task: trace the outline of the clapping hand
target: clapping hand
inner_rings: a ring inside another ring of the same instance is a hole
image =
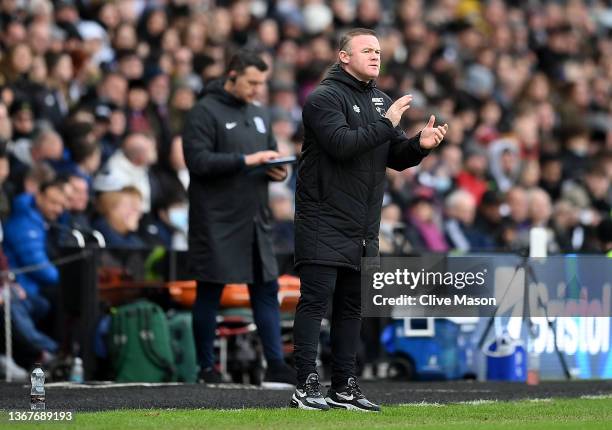
[[[435,116],[431,114],[429,121],[425,127],[421,132],[420,139],[420,146],[425,149],[432,149],[438,146],[442,141],[445,135],[448,130],[448,124],[441,125],[434,127],[435,120]]]

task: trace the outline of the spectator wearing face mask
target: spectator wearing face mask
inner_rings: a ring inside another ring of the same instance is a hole
[[[151,212],[151,214],[145,215],[141,221],[139,229],[139,233],[146,243],[151,246],[161,245],[167,249],[181,250],[182,251],[187,249],[188,216],[189,208],[187,195],[181,184],[177,181],[171,186],[167,188]]]

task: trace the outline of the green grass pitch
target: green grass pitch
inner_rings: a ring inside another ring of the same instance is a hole
[[[325,412],[302,411],[286,408],[281,409],[193,410],[127,410],[86,413],[76,412],[72,423],[23,423],[9,422],[7,412],[3,412],[0,428],[99,429],[227,429],[288,429],[292,430],[341,429],[426,429],[463,430],[492,429],[509,429],[513,430],[530,429],[544,430],[549,429],[612,429],[612,396],[596,397],[575,399],[547,399],[512,402],[492,402],[488,401],[447,404],[416,404],[385,406],[381,414],[372,414],[340,410]]]

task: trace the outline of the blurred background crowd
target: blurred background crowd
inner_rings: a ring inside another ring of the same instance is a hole
[[[7,231],[24,220],[33,223],[32,210],[60,231],[45,238],[58,244],[72,240],[62,227],[102,231],[109,246],[140,247],[159,244],[183,250],[186,246],[188,173],[182,156],[181,133],[185,116],[208,82],[223,75],[227,58],[239,47],[257,48],[272,67],[269,84],[260,101],[272,109],[273,129],[281,154],[300,153],[302,102],[335,60],[338,39],[344,30],[357,26],[377,29],[382,49],[382,73],[376,85],[394,98],[410,92],[415,98],[401,125],[410,135],[422,127],[430,112],[451,127],[443,145],[415,168],[402,172],[389,171],[381,228],[381,252],[395,254],[430,252],[518,251],[527,246],[530,226],[549,228],[549,252],[608,252],[612,247],[611,205],[612,155],[612,2],[591,0],[540,1],[408,0],[234,0],[130,0],[100,1],[0,0],[0,216],[5,228],[5,248],[15,248]],[[278,252],[292,252],[294,173],[286,183],[271,185],[270,206],[276,220],[275,235]],[[8,249],[9,265],[16,261],[13,249]]]
[[[0,270],[43,264],[42,269],[18,276],[12,295],[13,333],[44,362],[59,350],[56,341],[34,327],[50,310],[45,289],[59,282],[57,267],[44,264],[54,260],[60,247],[75,244],[74,229],[91,241],[94,229],[102,233],[109,247],[144,248],[159,245],[186,250],[189,176],[182,153],[181,134],[186,115],[209,82],[223,75],[228,58],[240,47],[258,48],[271,68],[268,86],[259,101],[271,109],[273,132],[283,155],[299,154],[302,138],[301,105],[336,58],[337,44],[344,30],[356,27],[376,28],[382,48],[382,72],[376,84],[393,98],[409,93],[415,97],[401,125],[410,136],[423,127],[431,112],[450,128],[443,144],[416,167],[403,172],[389,171],[380,232],[380,252],[397,255],[427,252],[520,252],[528,246],[528,230],[536,225],[548,229],[548,253],[585,252],[598,254],[612,252],[612,1],[595,0],[486,0],[301,0],[128,0],[100,1],[0,0],[0,216],[4,254],[0,256]],[[292,254],[295,172],[286,181],[271,185],[270,208],[275,219],[274,236],[278,254]]]

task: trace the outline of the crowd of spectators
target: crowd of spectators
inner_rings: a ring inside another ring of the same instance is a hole
[[[109,246],[128,247],[162,246],[186,249],[189,174],[182,153],[181,134],[185,116],[204,91],[209,82],[223,75],[227,59],[240,47],[258,49],[271,67],[269,85],[259,101],[272,109],[273,131],[282,155],[299,154],[301,139],[301,104],[336,59],[337,43],[343,31],[357,26],[377,29],[382,49],[382,69],[376,85],[394,98],[409,93],[415,97],[401,124],[410,136],[423,127],[430,112],[450,128],[443,144],[415,168],[400,172],[389,170],[380,233],[381,252],[392,254],[461,251],[519,251],[528,245],[528,230],[535,225],[549,229],[548,251],[603,253],[612,251],[612,2],[601,0],[431,0],[216,0],[57,0],[0,0],[0,219],[5,227],[4,251],[12,268],[49,261],[55,247],[71,243],[70,229],[80,230],[89,241],[94,228],[103,234]],[[286,182],[271,185],[270,206],[277,223],[274,230],[278,252],[291,253],[293,246],[294,171]],[[25,292],[15,295],[37,319],[33,298],[57,281],[57,273],[39,272],[20,279]],[[41,339],[41,350],[53,351],[57,346]],[[58,227],[60,234],[47,234],[48,228]]]

